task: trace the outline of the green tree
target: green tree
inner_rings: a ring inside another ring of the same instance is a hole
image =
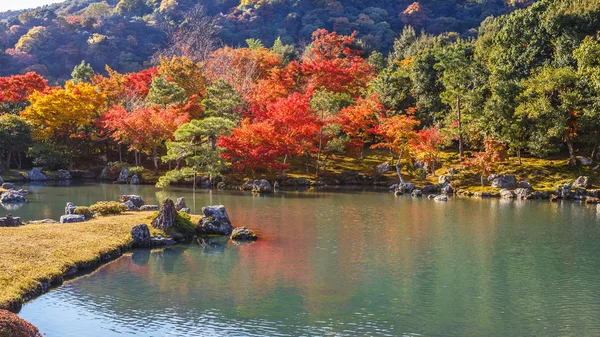
[[[91,66],[91,65],[82,60],[82,61],[79,65],[75,66],[71,74],[72,82],[78,84],[76,83],[85,82],[91,82],[91,78],[96,74]]]
[[[235,91],[233,87],[223,80],[219,79],[209,86],[206,91],[207,97],[201,102],[204,109],[204,115],[211,117],[221,117],[233,121],[239,121],[241,114],[240,110],[243,104],[243,102],[239,94]]]
[[[159,105],[165,107],[169,105],[177,104],[185,102],[185,90],[179,86],[175,83],[167,81],[164,77],[158,76],[153,78],[146,100],[149,103]]]
[[[21,154],[27,151],[29,147],[33,145],[30,126],[19,116],[10,114],[5,114],[0,116],[0,171],[9,170],[14,155],[18,156],[17,165],[20,169],[21,163]]]

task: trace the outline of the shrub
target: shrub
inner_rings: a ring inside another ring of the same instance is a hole
[[[129,168],[131,175],[137,175],[137,176],[142,182],[143,178],[144,167],[140,166],[135,166]]]
[[[193,236],[196,230],[196,225],[194,225],[189,214],[184,212],[178,211],[176,215],[174,226],[174,230],[188,237]]]
[[[93,213],[90,207],[81,206],[77,206],[74,211],[74,214],[84,215],[86,219],[90,219],[93,217]]]
[[[115,201],[101,201],[89,207],[91,211],[99,213],[102,215],[119,214],[127,210],[127,206]]]
[[[28,322],[24,320],[15,314],[5,310],[0,310],[0,337],[40,337],[42,336],[37,328]]]

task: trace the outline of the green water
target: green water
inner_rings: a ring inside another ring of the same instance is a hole
[[[25,305],[19,314],[40,328],[48,337],[91,336],[505,336],[600,336],[600,214],[596,208],[574,203],[455,199],[442,203],[422,198],[396,197],[389,193],[292,192],[263,196],[234,192],[200,191],[195,196],[195,209],[211,204],[225,204],[235,225],[246,225],[256,230],[262,239],[253,244],[238,246],[230,242],[210,242],[150,251],[134,251],[86,276],[76,279]],[[68,200],[83,205],[102,199],[115,199],[119,193],[138,193],[151,203],[167,196],[186,196],[191,207],[194,199],[187,189],[160,192],[151,187],[132,188],[113,185],[91,185],[67,187],[40,187],[30,195],[32,202],[12,212],[27,218],[57,217]]]

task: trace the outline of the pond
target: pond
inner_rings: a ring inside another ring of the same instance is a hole
[[[148,186],[94,185],[29,187],[31,202],[12,212],[27,219],[59,216],[67,200],[84,205],[100,200],[113,200],[121,193],[137,193],[152,204],[165,197],[184,196],[197,214],[203,205],[224,204],[235,226],[246,225],[257,231],[261,239],[253,244],[238,246],[225,240],[183,245],[149,251],[135,250],[87,275],[76,279],[24,305],[20,315],[40,328],[48,337],[91,336],[544,336],[600,336],[600,215],[595,207],[570,202],[485,200],[452,198],[446,203],[379,192],[284,192],[263,196],[227,191],[199,191],[193,199],[189,189],[158,190]]]

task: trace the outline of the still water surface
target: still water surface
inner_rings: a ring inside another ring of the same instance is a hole
[[[454,199],[444,204],[423,198],[395,197],[388,193],[290,192],[259,196],[237,192],[200,191],[196,193],[195,204],[188,188],[160,191],[148,186],[88,185],[64,187],[31,187],[30,203],[11,212],[28,219],[60,216],[67,200],[87,205],[99,200],[114,200],[120,193],[138,193],[150,204],[166,197],[184,196],[194,211],[207,204],[225,204],[235,225],[246,225],[256,230],[262,239],[252,245],[237,246],[229,242],[212,242],[203,246],[194,244],[151,251],[134,251],[86,276],[76,279],[25,305],[19,315],[40,328],[49,337],[92,336],[511,336],[600,336],[600,215],[595,208],[573,203]]]

